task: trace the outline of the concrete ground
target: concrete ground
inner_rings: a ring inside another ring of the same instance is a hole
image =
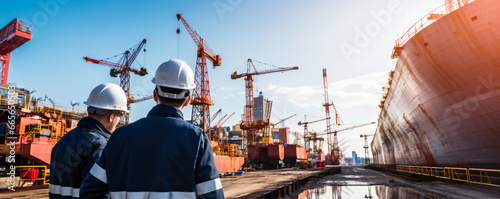
[[[324,188],[325,186],[340,187],[344,187],[341,189],[342,198],[355,198],[348,195],[356,195],[355,190],[359,190],[359,187],[366,187],[373,185],[392,187],[402,187],[413,192],[417,193],[425,198],[455,198],[459,199],[466,198],[477,198],[479,199],[500,198],[500,188],[496,187],[449,181],[436,180],[427,178],[425,181],[415,181],[407,179],[415,176],[398,176],[388,173],[366,169],[362,166],[344,166],[340,174],[330,175],[320,179],[308,182],[305,186],[286,197],[289,198],[300,198],[299,193],[303,195],[307,189],[313,189]],[[399,192],[389,197],[376,197],[378,193],[372,192],[373,198],[402,198],[400,189]],[[326,193],[340,194],[325,188],[320,195],[325,195],[324,198],[332,198],[332,196],[326,196]],[[308,191],[306,195],[311,195],[312,193]],[[367,196],[367,193],[362,194]]]

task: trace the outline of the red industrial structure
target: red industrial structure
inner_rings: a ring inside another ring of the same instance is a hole
[[[3,85],[7,85],[10,57],[10,53],[28,41],[32,39],[32,24],[28,23],[17,18],[16,18],[0,30],[0,76],[1,74],[0,80]]]
[[[201,128],[211,137],[210,132],[210,112],[209,107],[213,104],[211,99],[209,81],[207,65],[207,58],[212,62],[214,68],[221,65],[221,59],[220,55],[216,55],[210,47],[206,43],[190,26],[186,21],[181,15],[182,14],[177,14],[177,20],[181,21],[198,47],[197,54],[197,59],[195,73],[195,81],[196,87],[192,96],[191,104],[193,107],[191,118],[191,122]],[[177,34],[181,33],[179,26],[177,29]]]
[[[125,92],[127,99],[127,104],[129,110],[130,108],[130,104],[136,102],[143,101],[147,99],[151,99],[151,96],[136,100],[130,96],[130,71],[137,75],[144,76],[148,74],[147,69],[142,67],[139,70],[131,68],[132,65],[141,50],[148,40],[144,39],[129,50],[125,51],[119,61],[116,63],[105,60],[98,60],[87,57],[83,57],[84,60],[96,64],[104,65],[112,67],[110,71],[110,76],[115,77],[120,76],[120,85]],[[129,114],[125,114],[125,121],[128,122],[129,118]],[[112,57],[119,56],[117,55]]]

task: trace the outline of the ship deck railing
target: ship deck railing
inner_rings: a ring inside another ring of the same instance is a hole
[[[398,58],[402,49],[403,45],[422,30],[433,22],[446,15],[476,0],[458,0],[458,2],[453,2],[449,4],[444,4],[440,6],[423,17],[419,20],[413,25],[399,38],[395,41],[395,45],[391,57],[393,59]]]
[[[484,185],[500,187],[500,170],[489,169],[473,168],[446,167],[415,166],[405,165],[397,165],[396,168],[397,171],[415,174],[430,176],[438,178],[449,179],[451,180]]]

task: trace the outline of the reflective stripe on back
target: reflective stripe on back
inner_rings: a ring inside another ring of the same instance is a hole
[[[129,192],[123,191],[113,192],[114,191],[110,192],[110,195],[112,199],[117,198],[138,199],[145,199],[150,198],[154,199],[158,198],[165,199],[189,199],[191,198],[196,199],[196,193],[194,192]]]
[[[80,190],[79,188],[67,187],[65,187],[58,185],[49,184],[49,193],[54,194],[58,194],[62,196],[70,196],[75,198],[79,198],[79,194]]]

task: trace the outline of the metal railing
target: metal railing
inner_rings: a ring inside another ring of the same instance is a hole
[[[395,41],[395,49],[400,48],[408,41],[422,30],[433,22],[442,17],[470,3],[476,1],[474,0],[457,0],[460,2],[454,2],[446,3],[437,8],[426,15],[419,20],[404,33],[402,37],[401,37]],[[393,59],[394,57],[394,51],[393,53]]]
[[[500,170],[487,169],[471,168],[445,167],[439,167],[417,166],[401,165],[397,165],[396,170],[402,172],[417,174],[452,180],[478,184],[500,187]]]

